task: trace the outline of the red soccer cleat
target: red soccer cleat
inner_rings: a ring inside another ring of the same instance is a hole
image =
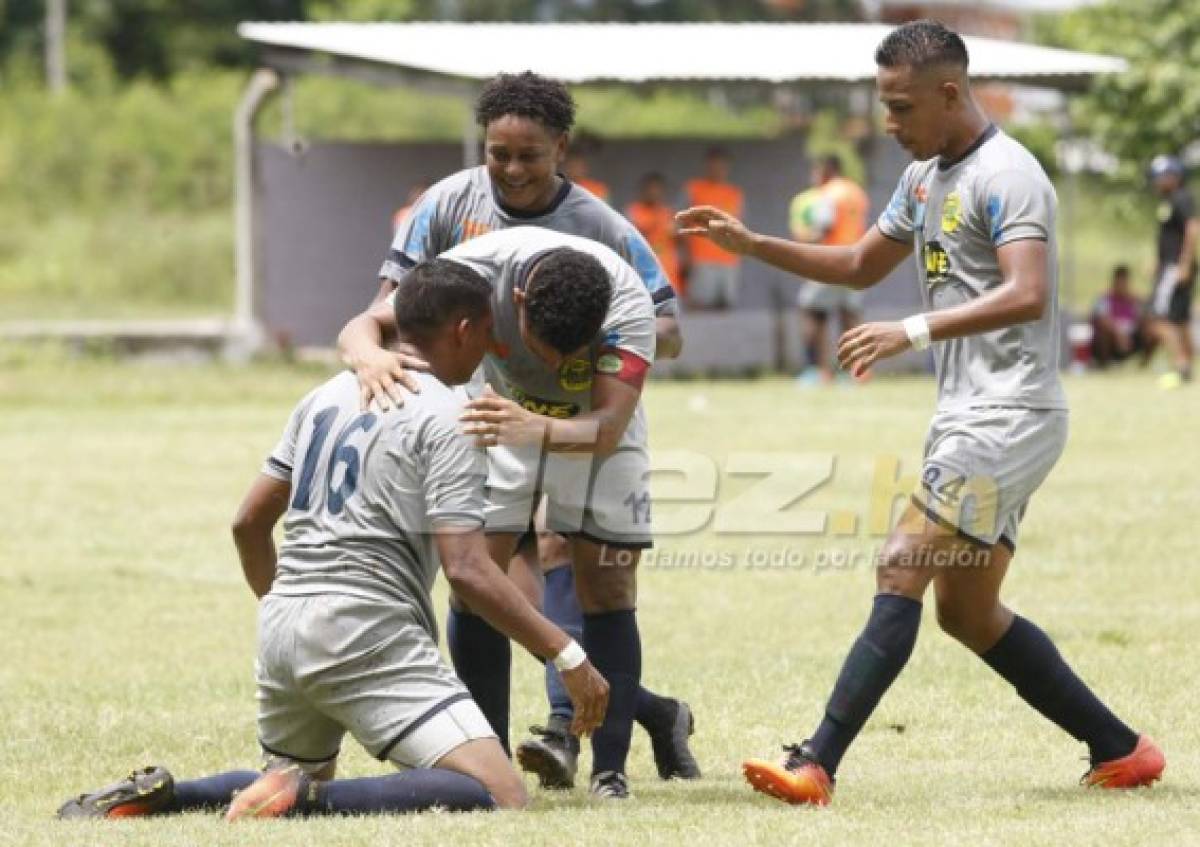
[[[753,758],[743,763],[743,772],[747,780],[755,790],[794,805],[808,805],[825,806],[832,800],[834,782],[806,744],[799,745],[785,745],[783,749],[789,754],[781,764]]]
[[[292,765],[285,768],[266,772],[253,783],[235,796],[225,817],[230,822],[245,818],[272,818],[285,816],[294,809],[308,790],[311,781],[298,766]]]
[[[1133,752],[1121,758],[1094,765],[1082,778],[1081,782],[1088,787],[1097,787],[1111,789],[1122,789],[1149,786],[1160,779],[1166,763],[1161,749],[1147,735],[1141,735]]]

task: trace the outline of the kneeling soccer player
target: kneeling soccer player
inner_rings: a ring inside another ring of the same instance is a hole
[[[680,213],[686,228],[802,276],[861,289],[878,282],[915,248],[925,313],[903,321],[864,324],[844,334],[837,350],[842,366],[858,374],[879,360],[906,350],[933,347],[938,383],[938,406],[926,443],[921,485],[881,553],[875,600],[865,628],[848,653],[819,727],[807,742],[789,746],[782,765],[754,759],[743,770],[753,788],[791,803],[826,804],[831,799],[834,775],[844,754],[908,659],[916,642],[924,593],[933,582],[939,625],[1014,687],[1021,698],[1089,748],[1092,766],[1083,781],[1108,788],[1147,785],[1158,779],[1166,762],[1155,744],[1120,721],[1070,668],[1043,630],[1001,604],[999,594],[1028,502],[1062,453],[1067,433],[1067,406],[1058,375],[1060,341],[1056,292],[1055,197],[1050,182],[1031,153],[989,123],[969,92],[967,51],[961,38],[938,23],[919,21],[895,29],[877,49],[878,92],[887,114],[887,129],[915,156],[878,223],[853,246],[831,247],[796,244],[751,233],[738,220],[712,209],[697,208]]]
[[[625,767],[640,688],[641,646],[636,617],[636,568],[642,550],[651,546],[648,431],[640,394],[655,351],[655,313],[652,297],[636,273],[616,252],[594,241],[537,227],[514,227],[478,236],[441,254],[484,275],[493,286],[494,342],[483,363],[484,386],[468,405],[467,430],[488,448],[486,526],[490,552],[495,562],[509,562],[544,493],[547,529],[569,537],[578,599],[583,612],[582,643],[612,688],[606,721],[593,735],[592,795],[616,800],[629,796]],[[510,675],[507,640],[458,597],[453,605],[448,626],[454,667],[501,738],[508,730]],[[392,321],[390,309],[380,303],[344,327],[339,340],[349,362],[370,361]]]
[[[440,561],[454,592],[494,627],[558,667],[576,707],[574,731],[587,733],[601,724],[609,689],[577,643],[539,614],[488,556],[483,528],[486,457],[461,430],[462,400],[448,387],[470,378],[492,338],[491,284],[462,264],[435,259],[415,267],[394,303],[398,332],[430,363],[430,373],[417,375],[422,391],[400,409],[361,411],[355,375],[345,371],[310,393],[295,409],[283,436],[243,503],[233,530],[245,576],[259,598],[257,685],[259,741],[269,761],[264,775],[244,770],[177,784],[163,768],[152,768],[64,804],[60,817],[119,817],[229,807],[227,818],[452,809],[522,808],[528,800],[523,785],[482,713],[439,654],[430,592]],[[341,742],[347,731],[375,757],[409,770],[389,776],[347,780],[332,779]],[[271,531],[285,511],[285,540],[276,558]]]

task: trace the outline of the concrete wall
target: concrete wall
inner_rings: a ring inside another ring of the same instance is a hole
[[[258,179],[255,186],[263,248],[258,312],[275,339],[299,346],[331,346],[341,325],[369,302],[378,286],[376,274],[390,243],[390,217],[415,182],[435,180],[461,167],[461,147],[454,144],[317,144],[298,154],[272,143],[260,142],[256,149]],[[733,180],[743,187],[747,198],[746,221],[761,232],[786,235],[788,202],[807,182],[808,166],[800,139],[731,142],[725,145],[733,155]],[[705,332],[692,334],[683,369],[710,370],[723,359],[720,351],[707,349],[704,338],[757,335],[759,326],[774,325],[772,313],[781,305],[790,311],[797,291],[794,279],[759,262],[744,262],[740,315],[693,317]],[[608,141],[590,157],[593,175],[609,184],[614,205],[620,209],[632,198],[638,178],[650,169],[665,172],[674,191],[697,172],[709,140]],[[918,303],[913,268],[907,263],[890,278],[867,294],[868,315],[908,314]],[[873,214],[883,207],[905,162],[902,150],[884,138],[871,152]],[[744,357],[760,368],[772,368],[780,356],[774,332],[764,348],[762,337],[744,342]]]

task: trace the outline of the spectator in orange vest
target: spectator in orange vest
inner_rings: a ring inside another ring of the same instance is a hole
[[[406,197],[405,204],[394,212],[392,219],[392,231],[394,235],[411,212],[420,198],[429,187],[429,183],[424,181],[419,181],[411,187]]]
[[[657,257],[671,285],[680,297],[684,296],[685,290],[680,274],[680,264],[676,226],[674,218],[675,211],[666,201],[666,179],[661,173],[654,172],[644,175],[639,184],[639,193],[637,198],[626,207],[626,216],[646,240]]]
[[[738,284],[739,257],[719,247],[712,241],[704,237],[692,236],[686,240],[689,263],[686,286],[689,294],[688,303],[697,309],[724,309],[734,306]],[[721,148],[712,148],[705,154],[703,177],[688,181],[685,191],[687,207],[712,206],[739,218],[743,213],[743,191],[728,181],[731,162],[729,152]]]
[[[843,175],[841,161],[837,155],[827,155],[815,163],[812,172],[812,188],[797,195],[792,204],[790,227],[793,238],[799,241],[837,246],[854,244],[866,231],[869,200],[864,190],[856,183]],[[805,281],[799,291],[798,304],[802,312],[807,364],[800,378],[803,383],[832,382],[834,375],[827,335],[829,316],[836,311],[843,333],[861,322],[863,292],[848,288]]]
[[[572,182],[588,191],[603,201],[608,202],[609,196],[609,188],[607,184],[590,176],[590,165],[586,155],[581,151],[573,150],[568,153],[564,163],[564,174]]]

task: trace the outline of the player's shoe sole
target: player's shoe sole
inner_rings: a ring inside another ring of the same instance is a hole
[[[650,733],[651,742],[657,770],[661,779],[700,779],[701,771],[689,747],[689,738],[695,733],[695,724],[693,712],[688,704],[682,701],[676,701],[676,711],[669,728],[662,731]]]
[[[820,765],[808,763],[794,770],[789,770],[779,763],[758,759],[751,759],[743,763],[742,770],[747,781],[754,790],[790,804],[824,806],[829,804],[833,794],[832,782]]]
[[[523,742],[516,748],[516,759],[523,771],[536,775],[541,788],[547,790],[569,790],[574,787],[575,781],[577,755],[562,745],[555,744],[544,738],[533,738]]]
[[[146,816],[160,811],[168,805],[174,796],[174,782],[171,774],[164,767],[150,766],[134,772],[124,779],[89,793],[80,795],[65,803],[57,810],[57,817],[61,819],[94,818],[121,818]]]
[[[284,816],[296,808],[308,781],[299,767],[294,766],[266,772],[254,782],[235,796],[225,816],[226,820],[231,822],[249,818],[275,818]]]
[[[1083,784],[1089,787],[1096,787],[1110,789],[1123,789],[1149,786],[1160,779],[1166,764],[1164,755],[1159,747],[1146,735],[1141,735],[1133,752],[1122,758],[1097,764],[1083,778]]]

